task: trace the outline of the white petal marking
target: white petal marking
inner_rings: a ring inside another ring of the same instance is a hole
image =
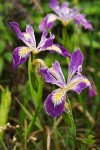
[[[46,48],[45,50],[50,50],[55,51],[59,53],[61,53],[62,52],[60,48],[54,45],[51,46]]]

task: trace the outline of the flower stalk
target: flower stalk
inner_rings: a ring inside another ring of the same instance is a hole
[[[38,118],[38,114],[41,104],[42,95],[43,89],[43,80],[40,76],[38,80],[38,89],[37,93],[34,88],[33,90],[32,84],[33,84],[31,81],[31,75],[30,75],[32,67],[31,59],[31,55],[29,58],[28,67],[28,71],[29,81],[30,89],[32,97],[33,102],[35,106],[35,110],[34,115],[29,125],[27,130],[27,134],[26,135],[28,136],[32,130],[32,127],[33,129],[37,116]]]

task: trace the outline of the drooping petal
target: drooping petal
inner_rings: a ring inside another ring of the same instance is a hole
[[[54,117],[56,117],[62,114],[65,108],[64,107],[66,100],[66,96],[65,92],[61,89],[58,89],[54,91],[50,94],[48,96],[45,102],[44,106],[46,110],[46,113],[51,116]]]
[[[67,84],[66,89],[67,91],[72,90],[79,94],[86,88],[89,87],[89,97],[91,97],[95,95],[96,93],[91,83],[86,77],[81,75],[82,74],[78,74],[72,78]]]
[[[57,44],[53,44],[52,46],[46,48],[46,50],[48,50],[52,52],[56,52],[65,57],[71,58],[71,55],[69,51],[65,48],[64,47]]]
[[[30,50],[28,47],[23,47],[25,46],[21,47],[22,46],[15,48],[12,55],[13,59],[13,68],[15,69],[21,64],[26,61],[29,56],[31,51]]]
[[[37,48],[39,52],[45,50],[47,47],[52,46],[53,42],[54,37],[55,39],[54,34],[53,36],[50,32],[50,35],[47,39],[48,32],[46,31],[44,31],[41,38],[40,43],[39,43]]]
[[[16,33],[18,37],[18,38],[22,40],[24,37],[24,36],[21,31],[19,27],[19,24],[15,22],[10,22],[10,24],[13,29]]]
[[[59,7],[59,2],[56,0],[50,0],[50,1],[49,5],[52,10],[57,14],[60,15],[61,14],[60,5]]]
[[[46,15],[45,19],[44,17],[39,26],[40,31],[44,32],[42,31],[52,28],[57,18],[58,17],[54,14],[49,14],[47,15]]]
[[[89,98],[90,98],[95,95],[96,95],[96,93],[92,85],[92,83],[89,87]]]
[[[51,68],[50,69],[46,68],[41,68],[40,71],[44,77],[45,81],[49,83],[55,84],[60,87],[64,87],[66,84],[65,79],[62,72],[60,65],[58,61],[55,61]]]
[[[74,16],[75,22],[76,23],[79,25],[82,25],[85,29],[89,29],[93,31],[93,29],[92,25],[89,20],[87,20],[85,15],[83,14],[77,14]]]
[[[17,33],[18,38],[22,40],[26,45],[32,49],[36,48],[36,43],[35,39],[34,30],[32,26],[28,25],[26,27],[26,32],[21,32],[20,27],[19,29],[19,24],[18,24],[15,22],[10,22],[10,24],[15,32]]]
[[[76,72],[76,70],[77,72],[82,64],[83,60],[83,55],[81,51],[80,50],[79,48],[78,50],[74,51],[73,55],[72,53],[71,59],[68,70],[68,82]]]

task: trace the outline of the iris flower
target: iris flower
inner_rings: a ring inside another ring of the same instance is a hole
[[[23,41],[26,45],[27,46],[20,46],[14,49],[12,57],[13,57],[13,63],[14,69],[18,67],[21,64],[26,61],[29,56],[31,53],[32,52],[33,54],[37,54],[42,51],[48,50],[52,52],[57,52],[61,55],[65,57],[69,57],[70,59],[71,55],[64,47],[57,44],[53,44],[54,37],[55,36],[50,33],[50,35],[47,39],[48,32],[46,31],[43,32],[41,39],[37,47],[36,45],[36,41],[34,33],[34,30],[32,26],[28,25],[26,26],[26,30],[25,32],[21,32],[21,31],[18,24],[14,22],[11,22],[10,24],[15,32],[16,32],[19,39]]]
[[[49,68],[45,67],[40,69],[40,73],[43,75],[46,82],[54,84],[58,86],[59,88],[55,90],[50,94],[48,96],[44,104],[45,109],[47,114],[53,117],[56,117],[60,115],[65,111],[66,101],[66,92],[70,91],[74,91],[79,94],[83,91],[82,90],[88,87],[89,87],[89,97],[91,97],[96,94],[91,83],[90,82],[86,77],[81,74],[82,68],[83,56],[80,50],[79,49],[73,52],[75,53],[72,54],[68,70],[68,75],[67,84],[66,82],[59,63],[60,62],[56,61],[54,62],[51,68]]]
[[[93,29],[93,28],[90,22],[90,21],[87,20],[85,15],[78,12],[80,11],[75,8],[71,8],[67,7],[69,6],[69,3],[67,2],[63,2],[61,6],[60,6],[58,1],[56,0],[50,0],[49,7],[50,5],[50,7],[56,14],[51,13],[51,14],[46,15],[46,16],[41,22],[39,26],[40,30],[43,31],[46,29],[48,29],[52,28],[52,27],[54,24],[56,20],[57,20],[61,21],[64,26],[68,26],[67,25],[70,21],[74,21],[76,24],[81,25],[86,29],[94,30]]]

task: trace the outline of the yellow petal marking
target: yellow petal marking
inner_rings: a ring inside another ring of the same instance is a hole
[[[30,52],[30,49],[28,48],[22,48],[19,52],[19,56],[23,58],[24,57]]]
[[[27,38],[29,38],[30,37],[28,33],[24,33],[24,37]]]
[[[82,81],[86,83],[88,86],[90,83],[90,81],[88,79],[84,78]]]
[[[54,104],[54,106],[59,105],[62,101],[66,92],[64,89],[60,89],[56,90],[57,91],[53,94],[52,99],[52,100]]]

